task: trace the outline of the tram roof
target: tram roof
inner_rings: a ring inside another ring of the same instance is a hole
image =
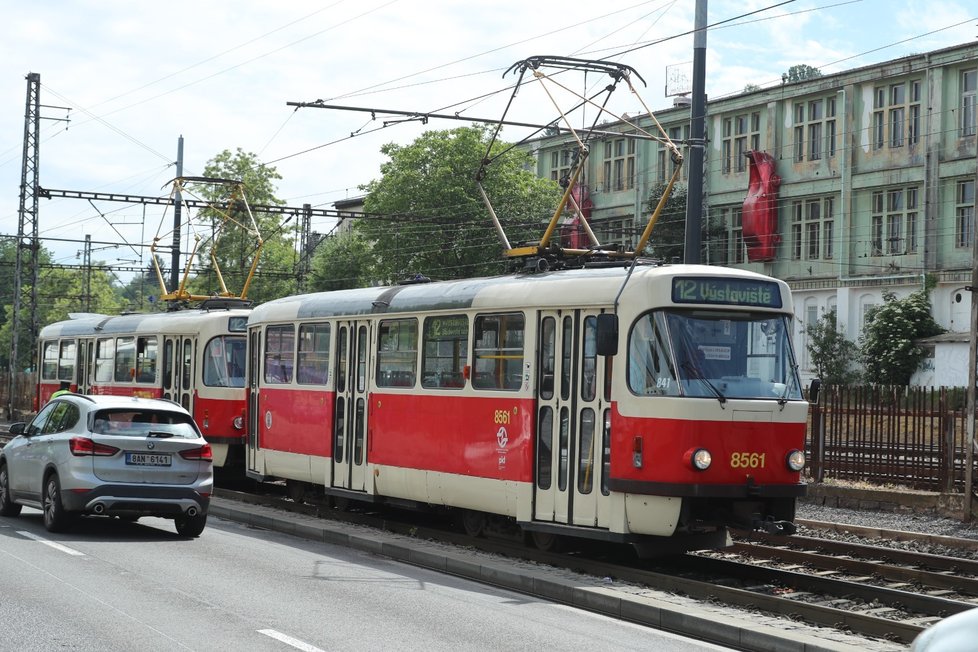
[[[478,278],[321,292],[287,297],[267,302],[254,308],[249,323],[281,320],[431,311],[462,310],[474,307],[499,310],[524,309],[529,306],[548,308],[570,306],[611,305],[629,271],[621,266],[592,269],[577,269],[540,273]],[[769,278],[751,271],[702,265],[636,266],[622,297],[623,301],[634,291],[648,292],[648,283],[678,275],[697,276],[729,276],[751,278]],[[785,295],[788,287],[781,282]],[[670,289],[663,287],[663,293],[669,293]]]
[[[65,336],[75,336],[96,334],[190,332],[195,330],[195,326],[211,319],[234,316],[248,316],[250,309],[206,310],[193,309],[168,312],[150,313],[137,313],[113,316],[93,313],[84,313],[78,314],[69,319],[45,326],[38,335],[43,338]]]

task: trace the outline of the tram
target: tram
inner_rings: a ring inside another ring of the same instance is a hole
[[[190,412],[213,449],[215,467],[242,467],[245,438],[245,403],[246,326],[250,310],[238,299],[209,299],[196,308],[166,312],[112,316],[88,313],[72,314],[68,320],[52,323],[41,330],[38,340],[38,372],[36,397],[41,405],[66,381],[78,393],[164,398],[180,404]]]
[[[563,535],[631,544],[644,552],[726,546],[730,527],[791,534],[796,500],[806,492],[802,477],[808,404],[802,394],[790,336],[793,313],[790,290],[785,282],[748,271],[701,265],[625,265],[313,293],[279,299],[254,307],[248,319],[248,434],[245,473],[254,480],[285,479],[295,499],[315,490],[341,505],[359,501],[451,510],[471,534],[516,525],[542,549],[556,544]]]

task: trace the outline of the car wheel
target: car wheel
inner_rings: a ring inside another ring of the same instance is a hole
[[[0,466],[0,516],[14,517],[19,515],[22,509],[21,505],[12,502],[9,486],[9,478],[7,466]]]
[[[175,519],[175,527],[178,534],[182,536],[191,538],[198,537],[204,529],[206,522],[206,514],[198,514],[192,517],[184,515],[180,516]]]
[[[65,511],[61,498],[60,483],[57,474],[52,474],[48,478],[45,484],[45,490],[42,498],[43,516],[44,524],[47,530],[51,532],[60,532],[65,530],[70,523],[71,519],[69,513]]]

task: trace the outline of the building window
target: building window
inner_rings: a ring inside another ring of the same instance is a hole
[[[674,166],[671,161],[671,154],[669,149],[665,143],[659,143],[657,177],[659,183],[664,183],[670,178],[674,170]],[[672,127],[668,129],[669,138],[679,147],[681,148],[683,142],[688,141],[690,133],[689,123],[684,126]],[[688,180],[688,166],[682,166],[680,177],[682,181]]]
[[[563,180],[566,183],[570,176],[570,168],[571,164],[574,159],[574,150],[570,149],[562,149],[560,150],[551,151],[551,164],[550,179],[559,183]]]
[[[834,198],[830,197],[826,197],[823,201],[822,236],[823,252],[823,258],[830,261],[834,256],[833,241],[834,243]]]
[[[955,233],[955,246],[961,248],[967,248],[973,246],[974,240],[975,187],[974,179],[957,181],[955,207],[956,220]]]
[[[806,259],[818,259],[820,252],[821,210],[821,204],[819,200],[810,200],[806,202],[805,211],[805,225],[807,245],[806,250]]]
[[[878,87],[874,89],[873,138],[873,148],[878,150],[887,146],[891,148],[899,148],[905,145],[915,145],[919,142],[920,132],[920,93],[921,83],[918,79],[892,84],[887,87]]]
[[[605,141],[604,146],[604,182],[606,191],[618,191],[631,189],[634,185],[635,157],[635,144],[634,139],[619,138]]]
[[[913,146],[919,142],[920,136],[920,102],[921,82],[916,80],[909,83],[910,89],[907,128],[907,139],[908,145]]]
[[[836,106],[834,97],[811,100],[807,102],[798,102],[794,104],[794,157],[796,161],[810,160],[815,161],[834,156],[836,151],[835,134],[835,116]]]
[[[732,119],[727,118],[723,120],[722,130],[723,136],[722,144],[721,171],[724,174],[728,174],[731,172],[732,144]]]
[[[909,188],[894,188],[883,191],[877,191],[872,194],[871,243],[871,256],[887,255],[902,255],[915,252],[917,247],[917,187]]]
[[[723,265],[745,263],[745,248],[743,239],[742,216],[742,205],[717,208],[716,217],[717,223],[725,229],[718,235],[712,250],[718,259],[710,262]]]
[[[906,193],[906,253],[916,253],[918,248],[917,229],[917,188],[907,188]]]
[[[801,260],[802,256],[802,224],[803,204],[800,200],[792,203],[791,234],[792,260]]]
[[[973,136],[976,132],[976,87],[978,87],[978,69],[964,70],[961,76],[962,101],[961,124],[961,136]]]

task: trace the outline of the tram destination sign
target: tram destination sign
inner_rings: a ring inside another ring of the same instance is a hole
[[[754,279],[714,277],[675,277],[672,284],[672,299],[674,303],[715,304],[773,308],[782,308],[782,299],[778,284],[774,281]]]

